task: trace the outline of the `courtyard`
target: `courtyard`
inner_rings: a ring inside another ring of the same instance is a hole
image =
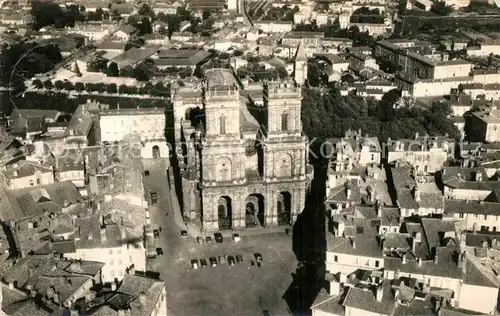
[[[150,270],[160,272],[160,278],[166,281],[168,294],[168,313],[173,316],[194,315],[262,315],[266,309],[271,315],[287,315],[287,305],[283,297],[293,280],[292,275],[296,270],[297,264],[292,248],[292,237],[282,233],[264,235],[242,236],[240,242],[235,242],[229,238],[224,238],[224,243],[198,244],[193,237],[181,238],[180,232],[183,228],[173,207],[165,169],[161,165],[157,168],[149,166],[150,176],[145,178],[145,189],[158,191],[158,205],[150,208],[151,224],[154,229],[161,227],[162,231],[155,245],[163,249],[164,255],[151,260],[148,265]],[[215,267],[201,267],[195,270],[191,266],[191,260],[204,258],[208,261],[209,257],[234,256],[240,254],[243,258],[243,262],[235,265],[219,264]],[[254,260],[253,255],[258,252],[264,257],[261,267],[250,265],[250,260]]]

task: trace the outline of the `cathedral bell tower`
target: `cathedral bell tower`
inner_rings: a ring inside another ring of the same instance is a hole
[[[301,41],[298,46],[297,48],[294,65],[294,78],[297,85],[301,85],[305,84],[306,81],[308,76],[308,59],[306,54],[304,45],[303,41]]]

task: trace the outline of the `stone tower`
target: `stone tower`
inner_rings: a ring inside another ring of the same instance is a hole
[[[293,224],[297,216],[304,208],[305,196],[312,174],[312,169],[307,163],[307,138],[303,136],[300,116],[301,98],[301,90],[293,81],[264,84],[264,108],[260,107],[258,112],[252,113],[253,108],[247,106],[247,99],[240,92],[241,88],[237,83],[231,70],[227,69],[210,69],[205,72],[206,79],[202,95],[204,110],[204,131],[199,129],[193,134],[193,128],[187,126],[187,122],[178,125],[181,134],[187,143],[196,140],[196,154],[189,154],[199,158],[201,164],[194,166],[187,164],[183,177],[198,184],[201,208],[198,212],[205,232],[245,229]],[[182,117],[181,109],[186,109],[187,99],[180,94],[175,101],[178,119]],[[193,205],[192,197],[186,194],[185,205]],[[183,190],[191,193],[192,189],[184,180]]]
[[[302,85],[306,82],[308,74],[308,59],[305,50],[303,41],[301,41],[298,46],[297,49],[294,64],[294,78],[297,85]]]

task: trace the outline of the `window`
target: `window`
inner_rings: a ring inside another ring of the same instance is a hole
[[[484,232],[487,231],[486,228],[486,226],[482,225],[480,229],[480,231]]]
[[[34,181],[32,180],[30,180],[30,186],[34,186]]]
[[[493,232],[496,232],[496,226],[493,226],[492,229]]]
[[[495,125],[493,125],[493,131],[497,131],[497,126]]]
[[[338,257],[336,254],[334,257],[334,262],[338,262]]]
[[[226,134],[226,127],[225,122],[226,124],[225,117],[224,115],[221,115],[219,120],[220,130],[220,134],[222,135]]]
[[[371,154],[371,161],[374,161],[375,159],[375,154]]]
[[[288,125],[288,121],[289,117],[288,118],[288,113],[284,112],[281,116],[281,130],[283,131],[287,131],[289,127]]]
[[[459,218],[462,219],[464,218],[464,213],[459,213]]]
[[[378,260],[376,260],[375,263],[375,267],[378,268],[380,264]]]
[[[485,213],[484,218],[484,220],[487,220],[487,215]]]
[[[37,185],[40,185],[41,183],[41,179],[39,178],[36,179]]]

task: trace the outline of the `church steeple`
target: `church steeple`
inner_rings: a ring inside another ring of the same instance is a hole
[[[294,67],[294,77],[296,84],[300,85],[304,84],[307,78],[307,65],[308,59],[306,54],[303,40],[302,39],[298,46],[296,51]]]

